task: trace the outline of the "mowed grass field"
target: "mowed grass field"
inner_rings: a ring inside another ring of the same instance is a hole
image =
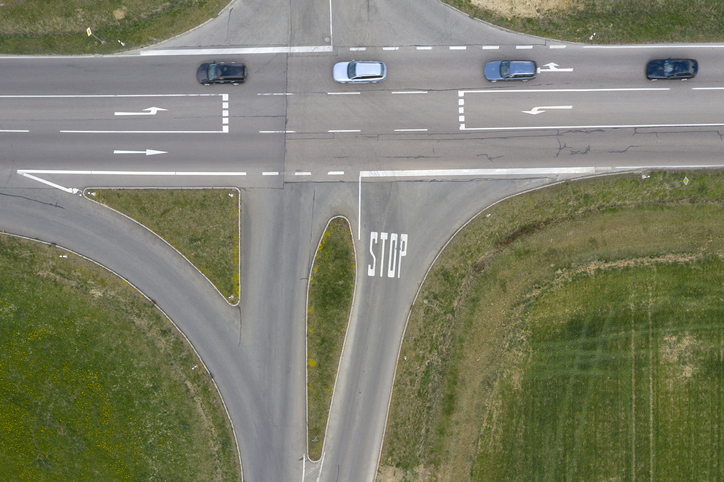
[[[4,0],[0,5],[0,52],[11,54],[107,54],[122,50],[137,48],[169,38],[189,30],[214,17],[228,4],[230,0]],[[97,38],[88,36],[86,31],[89,27]]]
[[[0,428],[0,479],[7,481],[159,480],[190,481],[240,480],[239,458],[229,419],[207,371],[184,338],[154,306],[123,281],[95,264],[55,247],[0,234]]]
[[[723,480],[724,362],[724,176],[717,173],[655,173],[649,178],[629,175],[570,182],[511,198],[486,210],[455,236],[431,270],[414,305],[400,355],[378,480],[496,481],[501,480]]]

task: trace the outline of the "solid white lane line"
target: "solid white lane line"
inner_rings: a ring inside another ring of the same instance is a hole
[[[211,134],[228,133],[228,126],[222,126],[222,130],[218,131],[114,131],[110,130],[106,131],[96,130],[60,130],[59,133],[75,133],[98,134]]]
[[[161,176],[246,176],[246,172],[232,171],[216,171],[200,172],[188,171],[184,172],[166,171],[123,171],[89,170],[42,170],[25,169],[16,171],[20,174],[26,173],[37,174],[83,175],[119,175],[142,176],[146,175]]]
[[[356,133],[361,132],[361,130],[328,130],[328,133]]]
[[[392,94],[426,94],[429,92],[427,91],[393,91]]]
[[[490,131],[513,130],[555,130],[586,129],[615,129],[638,128],[681,128],[704,127],[723,127],[724,123],[706,123],[702,124],[639,124],[609,125],[553,126],[503,127],[493,127],[471,128],[466,127],[462,123],[459,130],[476,131]]]
[[[327,174],[331,176],[333,176],[344,175],[344,171],[329,171]]]
[[[540,93],[577,92],[625,92],[648,91],[669,91],[671,88],[611,88],[589,89],[582,88],[584,89],[520,89],[492,90],[467,90],[459,91],[459,96],[463,97],[465,93]]]
[[[302,172],[298,171],[293,174],[296,176],[311,176],[312,173],[310,172]]]
[[[359,95],[362,93],[360,92],[328,92],[328,95]]]
[[[531,45],[518,45],[517,44],[516,49],[531,49],[534,47]]]
[[[465,46],[450,46],[449,49],[452,50],[466,50],[467,47]]]
[[[584,45],[583,48],[600,49],[654,49],[665,48],[669,49],[674,48],[724,48],[724,44],[655,44],[651,45]]]
[[[202,97],[221,96],[223,101],[228,101],[228,94],[209,93],[205,94],[200,93],[198,94],[64,94],[20,95],[0,95],[0,98],[125,98],[148,97]]]
[[[395,132],[426,132],[429,130],[425,128],[408,128],[406,129],[394,129]]]
[[[266,54],[289,53],[310,53],[333,52],[333,46],[328,45],[322,46],[277,47],[228,48],[206,49],[176,49],[142,50],[138,52],[122,54],[115,54],[118,56],[170,56],[195,55],[203,55],[207,56],[222,55]]]
[[[499,46],[482,46],[482,49],[485,50],[498,50],[499,48]]]
[[[431,46],[417,46],[416,49],[419,50],[431,50],[434,48]]]
[[[278,176],[279,174],[279,172],[262,172],[262,176]]]

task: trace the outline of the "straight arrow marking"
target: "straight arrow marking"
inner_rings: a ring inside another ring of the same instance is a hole
[[[574,68],[558,68],[558,64],[551,62],[552,63],[545,64],[544,67],[549,67],[546,69],[538,68],[538,72],[572,72]]]
[[[168,152],[166,151],[161,151],[149,149],[147,149],[144,151],[120,150],[114,150],[114,154],[144,154],[147,156],[151,155],[164,154]]]
[[[537,114],[545,112],[547,110],[565,110],[572,109],[573,106],[538,106],[531,109],[533,110],[527,111],[522,111],[523,113],[527,113],[533,115],[537,115]]]

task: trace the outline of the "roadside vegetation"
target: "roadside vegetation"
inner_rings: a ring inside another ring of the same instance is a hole
[[[308,362],[307,366],[308,422],[308,454],[311,460],[318,460],[321,456],[331,400],[342,348],[349,319],[355,284],[355,255],[350,226],[344,218],[339,217],[331,220],[320,242],[315,258],[309,283],[309,289],[307,323],[307,344]]]
[[[183,254],[211,281],[230,303],[237,303],[239,299],[239,257],[240,207],[239,190],[233,189],[88,189],[86,196],[125,214],[153,231]]]
[[[6,0],[0,4],[0,52],[7,54],[108,54],[123,50],[135,49],[170,38],[185,32],[214,17],[228,4],[230,0]],[[90,28],[96,37],[87,35],[86,28]]]
[[[207,371],[181,334],[149,301],[109,272],[88,261],[55,247],[4,235],[0,239],[0,358],[0,464],[3,480],[143,480],[216,481],[240,479],[239,461],[233,433],[225,410]]]
[[[708,172],[654,172],[647,178],[632,174],[565,183],[511,198],[484,211],[455,236],[430,271],[412,310],[399,359],[378,480],[601,480],[649,478],[660,480],[723,479],[722,415],[724,406],[724,174]]]
[[[693,2],[689,0],[476,0],[442,0],[467,14],[491,23],[517,32],[566,41],[599,44],[611,44],[697,42],[724,42],[724,0],[704,0]]]

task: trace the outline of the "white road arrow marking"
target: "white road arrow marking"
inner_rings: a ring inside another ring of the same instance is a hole
[[[115,112],[115,115],[120,116],[136,116],[151,115],[155,115],[159,111],[167,111],[167,109],[156,107],[151,107],[146,109],[142,112]]]
[[[164,154],[168,152],[164,151],[160,151],[149,149],[144,150],[146,151],[142,151],[120,150],[114,150],[114,154],[144,154],[147,156],[151,155]]]
[[[546,69],[538,68],[538,72],[572,72],[574,68],[558,68],[558,64],[554,63],[550,62],[552,63],[545,64],[544,67],[549,67]]]
[[[563,110],[572,109],[572,106],[538,106],[531,109],[533,110],[527,111],[523,111],[521,112],[526,113],[534,115],[545,112],[547,110]]]

